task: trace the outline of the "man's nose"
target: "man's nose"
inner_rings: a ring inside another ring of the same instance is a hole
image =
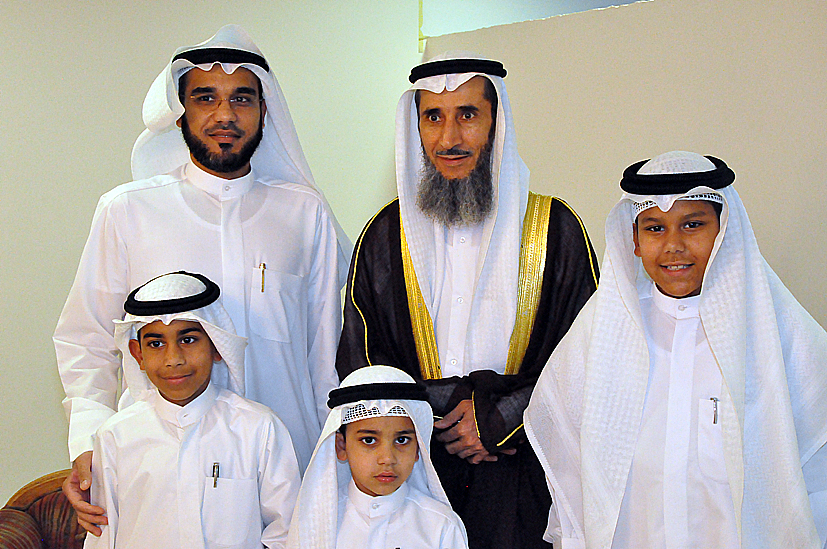
[[[462,143],[462,137],[461,130],[457,121],[449,118],[446,121],[443,127],[443,130],[440,136],[440,149],[446,150],[459,145]]]
[[[229,98],[221,98],[213,113],[214,118],[219,121],[234,121],[237,119],[237,115]]]

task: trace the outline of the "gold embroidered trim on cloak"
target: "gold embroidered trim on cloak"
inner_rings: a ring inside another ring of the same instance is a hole
[[[553,198],[529,192],[526,214],[524,219],[521,243],[517,316],[511,338],[505,373],[511,375],[517,373],[524,357],[535,319],[542,287],[547,245],[548,225]],[[423,380],[442,379],[432,319],[425,303],[417,278],[400,217],[400,233],[404,274],[414,338]]]
[[[406,290],[414,337],[421,373],[424,380],[440,379],[442,378],[432,320],[426,305],[419,285],[406,239],[400,214],[400,229],[401,249]]]

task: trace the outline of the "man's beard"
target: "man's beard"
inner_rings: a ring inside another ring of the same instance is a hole
[[[426,216],[447,226],[466,226],[481,223],[490,213],[493,206],[493,186],[491,172],[491,141],[481,151],[474,169],[465,178],[451,179],[445,178],[438,170],[423,148],[424,165],[417,193],[417,205]]]
[[[197,163],[208,170],[218,173],[232,173],[240,170],[247,166],[263,137],[263,115],[257,131],[248,142],[244,144],[237,153],[225,151],[223,145],[221,153],[212,153],[201,139],[192,133],[188,125],[186,115],[181,120],[181,126],[182,134],[190,152]],[[231,123],[221,129],[231,129],[235,131],[240,131]]]

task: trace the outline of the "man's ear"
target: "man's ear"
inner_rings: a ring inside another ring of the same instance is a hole
[[[638,234],[638,227],[637,223],[632,223],[632,231],[634,246],[634,253],[637,257],[641,257],[641,255]]]
[[[210,341],[212,353],[212,359],[215,364],[215,362],[219,362],[223,359],[213,343],[211,342]]]
[[[342,433],[338,432],[335,435],[335,441],[336,455],[338,460],[342,462],[346,462],[348,458],[347,457],[346,444],[345,437]]]
[[[176,122],[177,127],[180,128],[181,128],[182,124],[182,120],[185,115],[182,115]]]
[[[261,111],[260,115],[262,119],[262,126],[263,128],[266,122],[266,116],[267,110],[266,103],[267,102],[262,99],[261,103]]]
[[[137,362],[142,370],[144,369],[142,362],[142,353],[139,341],[136,339],[130,339],[128,344],[130,353]]]

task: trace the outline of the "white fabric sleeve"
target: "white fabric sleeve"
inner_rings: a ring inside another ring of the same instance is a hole
[[[802,469],[809,497],[810,504],[812,511],[815,523],[821,542],[827,549],[827,444],[825,444],[803,465]]]
[[[307,327],[308,363],[319,420],[319,425],[323,427],[329,412],[327,405],[328,393],[337,387],[339,382],[335,367],[335,359],[342,326],[341,287],[338,274],[338,244],[335,229],[325,209],[319,206],[317,216],[313,258],[308,285],[308,314]]]
[[[552,500],[552,505],[549,511],[549,517],[546,531],[544,535],[544,540],[553,543],[557,546],[558,540],[561,549],[585,549],[585,542],[579,539],[571,520],[565,512],[560,510],[558,506],[554,504],[555,496],[554,490],[547,476],[546,481]]]
[[[271,419],[262,433],[263,438],[259,454],[259,489],[260,511],[264,527],[260,542],[269,549],[286,547],[288,533],[301,482],[299,469],[289,432],[282,422],[272,415]]]
[[[104,195],[99,202],[94,215],[89,236],[83,251],[76,276],[54,334],[54,341],[59,372],[66,395],[63,404],[69,423],[69,454],[72,461],[83,452],[91,450],[94,433],[115,410],[118,385],[118,373],[121,363],[113,337],[113,319],[123,317],[123,304],[128,292],[126,285],[126,253],[110,209],[111,201]]]
[[[90,502],[105,509],[108,520],[108,525],[101,525],[102,534],[99,538],[88,532],[84,544],[84,549],[114,549],[118,520],[116,460],[117,454],[111,434],[100,431],[94,442],[92,465],[92,484],[90,490]]]
[[[441,538],[439,549],[468,549],[467,537],[460,522],[458,523],[450,522],[447,526]]]

